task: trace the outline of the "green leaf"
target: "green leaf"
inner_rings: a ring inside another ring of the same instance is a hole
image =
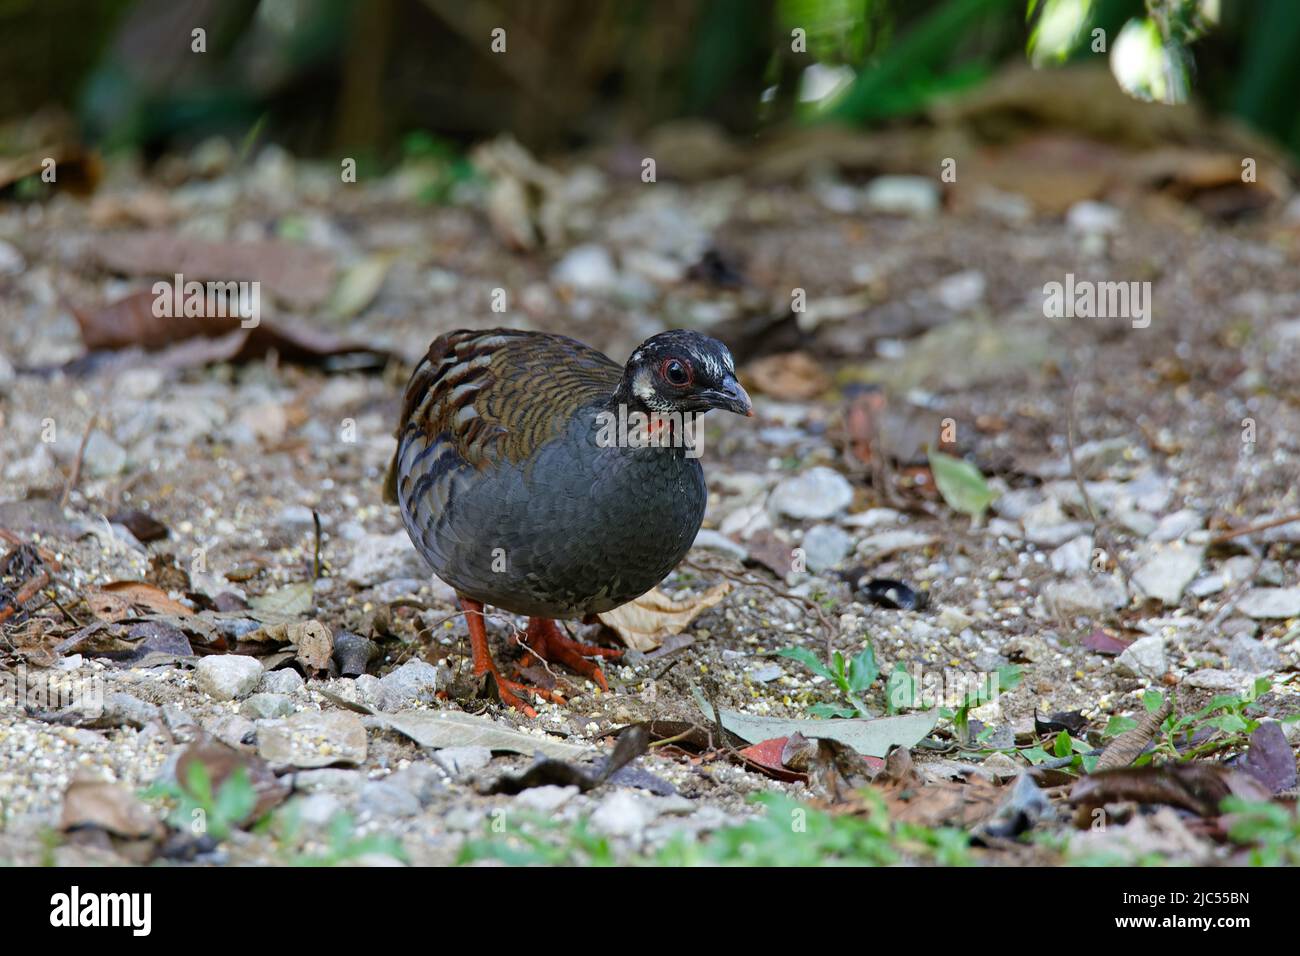
[[[1103,736],[1108,737],[1118,736],[1120,734],[1134,729],[1138,726],[1138,722],[1130,717],[1119,715],[1115,715],[1110,718],[1106,727],[1103,731]]]
[[[1160,709],[1164,703],[1164,695],[1157,691],[1153,690],[1149,690],[1143,693],[1143,705],[1147,713],[1154,713]]]
[[[915,681],[902,662],[898,662],[894,670],[888,677],[885,688],[886,705],[890,713],[895,713],[901,710],[917,707],[917,694]]]
[[[1025,757],[1031,764],[1035,765],[1043,763],[1052,758],[1051,756],[1042,746],[1033,746],[1020,751],[1021,755]]]
[[[1056,757],[1067,757],[1073,755],[1073,743],[1068,732],[1063,730],[1055,738],[1053,744],[1053,751]]]
[[[790,647],[776,651],[776,656],[795,660],[801,663],[816,674],[834,682],[836,678],[834,673],[828,668],[816,654],[803,647]]]
[[[849,674],[849,690],[856,694],[860,694],[872,685],[879,675],[879,669],[875,659],[873,646],[869,645],[850,661],[848,670]]]
[[[929,450],[929,463],[938,489],[947,504],[955,510],[979,518],[998,496],[990,488],[978,468],[965,461],[936,450]]]

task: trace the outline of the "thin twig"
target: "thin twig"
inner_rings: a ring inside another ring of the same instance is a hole
[[[769,582],[753,577],[737,573],[716,565],[703,565],[692,559],[687,559],[684,564],[696,570],[706,573],[712,571],[738,584],[756,586],[762,588],[779,597],[794,603],[803,605],[812,610],[819,620],[825,632],[827,660],[830,664],[833,654],[833,638],[837,629],[819,605],[811,599],[779,588]]]
[[[1075,446],[1076,416],[1075,409],[1075,394],[1078,384],[1076,379],[1070,386],[1067,404],[1067,444],[1068,458],[1072,475],[1080,492],[1086,512],[1093,527],[1094,541],[1100,543],[1113,554],[1124,581],[1126,590],[1126,598],[1132,591],[1133,585],[1131,572],[1117,545],[1109,533],[1108,522],[1104,523],[1098,518],[1077,461]]]
[[[1246,526],[1217,536],[1210,540],[1212,545],[1218,545],[1239,537],[1267,530],[1300,521],[1300,512]]]
[[[50,583],[50,578],[48,572],[42,568],[37,574],[17,591],[13,602],[10,606],[0,609],[0,622],[5,621],[21,609],[22,605],[34,598],[41,589]]]
[[[79,482],[84,456],[89,439],[97,424],[97,415],[92,415],[88,421],[72,466],[71,472],[60,499],[60,509],[66,508],[72,493]]]

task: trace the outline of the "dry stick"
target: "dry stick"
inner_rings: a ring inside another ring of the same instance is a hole
[[[1099,541],[1113,553],[1125,583],[1127,596],[1132,590],[1132,574],[1118,547],[1110,536],[1108,528],[1109,522],[1103,523],[1098,518],[1077,462],[1074,439],[1076,422],[1075,409],[1075,394],[1078,384],[1076,380],[1071,383],[1067,406],[1067,444],[1068,456],[1071,472],[1082,497],[1085,509],[1092,524],[1094,540]]]
[[[84,457],[88,441],[97,423],[97,415],[91,415],[84,432],[75,458],[73,463],[71,472],[60,499],[60,509],[66,508],[71,494],[78,484]]]
[[[0,528],[0,539],[15,546],[27,545],[33,549],[43,562],[56,572],[62,570],[61,564],[53,553],[43,547],[24,541],[21,537],[6,529]]]
[[[825,631],[827,662],[831,663],[833,656],[832,639],[837,630],[834,625],[815,601],[790,592],[781,590],[771,583],[755,578],[736,573],[717,565],[703,565],[692,559],[683,562],[691,568],[705,573],[713,571],[734,582],[744,585],[758,586],[783,599],[806,606],[816,614]]]
[[[1126,767],[1142,754],[1147,746],[1160,730],[1164,721],[1173,711],[1173,702],[1167,696],[1161,707],[1154,712],[1145,714],[1134,728],[1118,735],[1105,747],[1098,759],[1093,772]]]
[[[37,575],[30,580],[16,592],[14,602],[10,606],[0,609],[0,622],[4,621],[17,612],[23,604],[30,600],[44,587],[50,583],[50,578],[48,572],[42,568]]]
[[[1295,513],[1278,518],[1243,527],[1217,536],[1210,541],[1212,545],[1221,544],[1239,537],[1271,529],[1295,522],[1300,521],[1300,513]]]

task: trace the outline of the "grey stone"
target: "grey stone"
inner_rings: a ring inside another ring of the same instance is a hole
[[[743,562],[748,556],[748,550],[732,539],[715,530],[709,529],[701,529],[697,534],[692,547],[706,549],[721,552]]]
[[[938,540],[935,535],[908,529],[898,529],[879,532],[860,541],[856,550],[858,555],[865,559],[881,559],[899,551],[914,550],[930,546]]]
[[[1255,583],[1264,586],[1281,587],[1285,585],[1287,580],[1287,575],[1280,562],[1273,560],[1266,560],[1261,563],[1255,577]]]
[[[150,722],[161,718],[161,712],[158,706],[141,700],[127,693],[115,692],[108,695],[104,703],[104,716],[107,722],[116,725],[124,725],[140,728]]]
[[[611,836],[634,837],[640,834],[654,819],[655,813],[648,801],[629,790],[619,789],[606,796],[592,814],[590,820],[590,825],[595,832]]]
[[[335,817],[344,810],[342,803],[334,794],[326,792],[318,792],[297,797],[288,805],[288,809],[295,810],[302,825],[313,830],[325,829]]]
[[[405,577],[384,581],[373,589],[373,599],[379,603],[390,603],[401,598],[418,594],[427,584],[427,579],[411,577]]]
[[[313,509],[303,505],[288,505],[280,510],[272,520],[274,525],[284,531],[294,534],[302,533],[314,529]]]
[[[865,204],[871,211],[911,216],[918,218],[928,218],[937,214],[942,201],[936,181],[930,177],[902,175],[885,175],[874,178],[866,187],[863,198]]]
[[[551,276],[554,283],[584,291],[598,291],[610,289],[617,285],[619,276],[612,257],[605,247],[594,244],[583,244],[570,249],[553,268]]]
[[[116,476],[126,470],[128,459],[125,449],[102,431],[97,430],[92,432],[86,443],[82,466],[84,474],[94,478],[102,478]],[[60,441],[54,446],[56,457],[74,460],[80,444],[80,435],[75,441]]]
[[[363,771],[350,769],[327,767],[325,768],[300,770],[293,775],[293,789],[309,792],[326,791],[333,793],[349,794],[357,791],[368,781]]]
[[[853,546],[853,539],[848,533],[835,525],[820,524],[806,530],[800,545],[804,550],[807,569],[812,572],[819,573],[830,570],[840,565]]]
[[[310,712],[299,713],[284,720],[264,722],[258,726],[257,741],[259,755],[272,764],[311,768],[323,767],[341,763],[359,764],[364,762],[367,751],[367,739],[365,727],[355,713],[339,711]]]
[[[954,312],[968,312],[983,303],[986,289],[986,280],[984,274],[977,270],[966,270],[946,277],[935,284],[932,290],[934,296],[944,308]]]
[[[1133,576],[1133,582],[1145,594],[1169,606],[1176,606],[1181,600],[1183,592],[1200,571],[1205,553],[1205,547],[1176,543],[1144,548]]]
[[[1164,639],[1158,636],[1148,636],[1137,639],[1126,648],[1115,661],[1118,669],[1133,676],[1142,677],[1153,681],[1158,680],[1169,670]]]
[[[1069,230],[1086,235],[1101,235],[1118,233],[1122,225],[1122,214],[1116,207],[1093,200],[1082,200],[1072,205],[1066,213],[1066,224]]]
[[[382,692],[382,685],[380,679],[370,674],[357,675],[354,681],[356,692],[357,701],[372,707],[379,708]]]
[[[261,693],[276,694],[292,694],[304,687],[304,682],[301,676],[294,670],[290,668],[284,668],[277,670],[265,672],[258,683],[256,690]]]
[[[398,578],[424,578],[428,576],[428,570],[404,530],[386,535],[369,533],[356,542],[351,560],[344,570],[343,577],[350,585],[367,587]]]
[[[1282,619],[1300,616],[1300,587],[1282,588],[1261,587],[1248,590],[1237,602],[1237,611],[1255,619]]]
[[[785,675],[785,671],[780,665],[774,664],[768,664],[760,667],[750,673],[749,677],[753,680],[760,683],[766,683],[780,678]]]
[[[1050,563],[1054,571],[1065,574],[1079,574],[1087,572],[1091,566],[1093,543],[1091,535],[1080,535],[1068,541],[1053,551],[1049,557]]]
[[[853,498],[853,489],[847,479],[837,471],[825,466],[817,466],[781,482],[772,490],[769,506],[775,513],[799,520],[820,520],[829,518],[847,508]]]
[[[427,704],[435,701],[439,683],[439,670],[434,666],[422,660],[409,660],[379,680],[381,709],[391,711],[415,704]]]
[[[1244,690],[1250,679],[1249,676],[1238,671],[1231,671],[1209,668],[1195,670],[1185,678],[1184,684],[1200,689],[1224,692],[1233,692]]]
[[[1184,509],[1166,516],[1160,520],[1156,528],[1150,535],[1151,541],[1162,542],[1167,542],[1185,538],[1192,532],[1204,528],[1205,522],[1203,516],[1191,509]]]
[[[368,781],[360,790],[358,806],[361,812],[372,817],[389,818],[400,818],[412,816],[420,812],[421,806],[419,798],[409,790],[390,779]]]
[[[1219,593],[1227,588],[1246,580],[1254,570],[1255,560],[1247,555],[1240,555],[1227,559],[1215,572],[1201,576],[1189,586],[1188,592],[1199,599]]]
[[[441,768],[431,763],[415,763],[394,773],[385,781],[412,794],[422,806],[427,804],[446,789],[446,776]]]
[[[546,785],[525,790],[514,798],[514,804],[522,808],[543,813],[552,813],[579,793],[578,788],[574,786],[564,786]]]
[[[26,268],[26,262],[20,251],[13,244],[0,239],[0,275],[20,275]]]
[[[1229,663],[1233,669],[1256,675],[1270,674],[1279,670],[1282,665],[1281,657],[1275,649],[1244,633],[1239,633],[1232,637],[1228,650]]]
[[[239,699],[248,695],[258,686],[264,672],[260,661],[254,657],[239,655],[209,655],[199,660],[194,673],[196,687],[214,699],[219,700]]]
[[[202,721],[202,726],[208,733],[232,747],[241,748],[245,742],[251,739],[255,732],[256,726],[254,722],[244,716],[232,714],[221,714]]]
[[[286,717],[295,712],[295,705],[287,695],[270,693],[255,693],[242,702],[239,712],[244,716],[254,720]]]
[[[1044,591],[1043,598],[1045,605],[1058,616],[1066,619],[1078,616],[1096,616],[1107,610],[1123,606],[1125,602],[1122,588],[1112,578],[1096,576],[1087,580],[1069,581],[1050,584]]]
[[[486,747],[478,746],[461,746],[440,749],[436,754],[449,773],[456,777],[463,777],[487,766],[492,760],[491,750]]]

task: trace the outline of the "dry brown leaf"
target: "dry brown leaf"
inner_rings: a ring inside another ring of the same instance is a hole
[[[730,582],[724,581],[700,595],[677,602],[657,588],[626,604],[598,615],[600,621],[614,630],[627,647],[640,651],[647,651],[658,647],[664,637],[680,633],[702,612],[720,603],[730,589]]]
[[[135,581],[114,581],[87,593],[85,599],[95,617],[103,621],[118,621],[132,615],[136,609],[163,615],[193,616],[193,610],[168,596],[165,591],[151,584]]]
[[[129,275],[184,275],[185,280],[258,281],[274,297],[296,308],[309,309],[323,304],[333,292],[336,270],[333,254],[322,248],[280,240],[265,240],[249,242],[216,242],[200,240],[165,229],[102,235],[90,247],[91,256],[104,268]]]
[[[334,638],[331,630],[319,621],[308,621],[266,625],[246,636],[245,640],[266,641],[291,644],[296,650],[296,660],[306,668],[320,671],[328,666],[334,650]]]
[[[63,831],[86,827],[98,828],[124,838],[133,839],[161,836],[164,828],[148,807],[139,800],[129,788],[122,784],[97,780],[75,780],[65,789],[60,826]]]
[[[827,390],[831,384],[830,378],[818,363],[805,352],[795,351],[776,354],[752,361],[743,369],[746,380],[759,392],[783,400],[805,400],[815,398]]]
[[[176,765],[176,778],[188,785],[195,764],[201,765],[206,771],[213,793],[219,792],[223,784],[240,769],[244,771],[257,797],[256,805],[240,823],[245,823],[258,819],[289,796],[290,787],[276,776],[266,761],[255,755],[237,750],[216,739],[206,738],[191,744],[180,756]]]
[[[133,293],[99,308],[85,309],[66,303],[78,322],[87,351],[140,348],[153,353],[148,360],[153,367],[186,368],[219,363],[237,363],[257,361],[273,350],[282,361],[306,365],[346,364],[352,368],[381,367],[392,357],[387,352],[322,331],[301,320],[282,315],[273,319],[263,318],[256,327],[242,328],[239,317],[221,316],[212,302],[207,308],[208,316],[157,317],[153,313],[154,292],[147,290]]]

